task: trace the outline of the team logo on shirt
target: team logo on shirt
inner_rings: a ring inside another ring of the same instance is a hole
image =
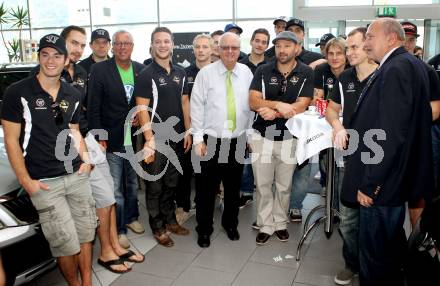
[[[295,84],[299,81],[299,77],[295,76],[293,76],[290,80],[290,81],[293,85],[297,85]]]
[[[192,77],[188,77],[188,83],[194,83],[194,78]]]
[[[77,78],[77,79],[75,83],[75,84],[80,86],[80,87],[84,88],[85,84],[85,81],[81,78]]]
[[[270,82],[269,84],[274,85],[278,85],[278,81],[277,77],[271,77]]]
[[[353,90],[354,88],[354,83],[352,82],[348,84],[348,88],[349,90]]]
[[[44,99],[38,98],[36,101],[36,108],[34,109],[47,109],[45,105],[45,103]]]
[[[160,85],[162,86],[167,84],[165,78],[161,77],[160,76],[159,81]]]
[[[328,78],[327,81],[327,85],[333,84],[334,81],[333,78]]]
[[[180,82],[180,77],[176,75],[173,77],[173,81],[177,83],[179,86]]]
[[[65,112],[67,112],[67,110],[69,106],[69,102],[64,100],[61,100],[60,104],[60,108]]]

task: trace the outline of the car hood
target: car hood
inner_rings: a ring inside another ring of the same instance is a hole
[[[4,135],[2,126],[0,126],[0,196],[5,195],[16,189],[20,187],[17,179],[9,163],[4,142]]]

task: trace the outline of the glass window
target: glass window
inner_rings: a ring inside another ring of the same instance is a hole
[[[373,4],[373,0],[358,0],[355,2],[351,0],[335,0],[331,1],[325,0],[305,0],[306,6],[312,7],[313,6],[352,6],[357,5],[355,6],[364,5],[371,5]]]
[[[237,18],[262,18],[262,16],[265,18],[275,18],[281,16],[292,16],[293,6],[292,8],[293,1],[289,0],[277,0],[275,5],[271,5],[268,1],[264,0],[237,0]],[[263,16],[262,11],[264,12]]]
[[[232,19],[232,0],[226,1],[217,1],[195,0],[168,0],[164,1],[160,1],[160,21],[174,21],[191,20],[198,21],[196,20],[219,19]]]
[[[134,23],[157,22],[157,0],[146,0],[142,1],[132,0],[91,0],[92,6],[92,21],[94,25],[125,23]],[[69,1],[65,3],[70,3]]]
[[[439,3],[435,1],[437,0],[374,0],[374,5],[398,5],[417,4],[428,4]]]
[[[9,0],[5,2],[3,0],[0,4],[4,2],[3,7],[8,10],[9,13],[7,14],[8,18],[12,17],[8,14],[13,12],[13,10],[16,11],[19,7],[22,8],[27,9],[27,4],[26,0]],[[13,29],[17,28],[16,26],[12,27],[14,20],[9,20],[8,23],[7,23],[3,25],[3,29],[8,29],[12,28]],[[24,28],[29,26],[25,25]]]
[[[73,24],[80,26],[90,25],[89,8],[89,1],[87,0],[66,1],[52,0],[35,0],[33,1],[29,1],[31,16],[31,20],[32,28],[59,27],[64,27]]]

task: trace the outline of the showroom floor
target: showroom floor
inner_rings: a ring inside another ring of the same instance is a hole
[[[194,215],[185,225],[191,230],[190,235],[182,237],[174,236],[175,246],[171,248],[167,248],[157,245],[149,229],[143,235],[137,235],[129,231],[128,236],[133,247],[146,254],[146,259],[143,263],[134,265],[131,272],[121,275],[114,274],[104,269],[96,263],[100,241],[96,241],[94,248],[93,268],[94,274],[93,285],[119,285],[123,286],[132,285],[173,285],[177,286],[218,285],[244,285],[262,286],[273,285],[280,286],[287,285],[292,286],[313,285],[319,286],[334,285],[333,277],[344,265],[341,253],[342,243],[338,233],[334,231],[330,239],[325,238],[322,225],[311,234],[304,245],[300,262],[295,261],[296,250],[302,231],[302,225],[298,223],[289,223],[289,231],[291,236],[289,242],[280,242],[274,236],[265,246],[256,246],[255,241],[256,231],[250,227],[255,218],[255,205],[251,204],[240,211],[239,220],[239,230],[241,237],[239,241],[230,242],[220,225],[220,209],[216,208],[215,225],[215,230],[212,236],[211,248],[202,249],[196,244],[197,236],[194,230],[196,224]],[[30,285],[66,285],[59,271],[55,269],[36,280]],[[324,202],[323,198],[317,194],[309,193],[305,199],[303,214],[304,218],[313,207]],[[147,227],[148,217],[145,206],[144,194],[140,194],[139,198],[141,213],[140,221]],[[318,184],[311,178],[311,189],[318,189]],[[358,285],[357,279],[352,285]],[[318,212],[317,217],[322,214]]]

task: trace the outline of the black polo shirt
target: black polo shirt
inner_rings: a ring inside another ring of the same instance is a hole
[[[64,69],[61,74],[61,80],[69,84],[80,92],[81,96],[81,107],[80,122],[79,120],[81,134],[84,136],[88,133],[88,125],[86,113],[86,108],[85,104],[87,104],[87,89],[88,73],[83,67],[78,64],[74,64],[74,74],[72,79],[69,72]],[[38,65],[30,71],[30,75],[37,75],[40,70],[40,66]]]
[[[188,93],[189,96],[191,96],[192,89],[197,75],[200,70],[196,65],[195,61],[194,63],[193,63],[189,66],[185,68],[185,72],[187,77]]]
[[[297,60],[297,65],[286,78],[278,71],[276,62],[270,62],[259,67],[257,69],[250,87],[250,90],[255,90],[263,93],[263,98],[266,100],[279,101],[287,103],[294,103],[298,97],[304,97],[313,98],[313,70],[308,66]],[[267,127],[274,125],[276,130],[280,131],[280,135],[273,137],[275,141],[282,141],[285,133],[287,139],[290,134],[285,126],[287,119],[282,118],[278,118],[268,121],[259,116],[258,115],[252,127],[259,132],[265,138],[265,132]],[[285,79],[287,81],[286,92],[282,93],[281,88]]]
[[[331,100],[338,104],[341,104],[341,95],[340,90],[339,83],[342,85],[342,89],[344,98],[343,121],[343,125],[346,129],[350,127],[350,122],[356,108],[357,102],[361,93],[369,79],[371,74],[366,78],[362,81],[359,81],[355,68],[352,67],[342,72],[337,82],[335,83],[334,90],[330,97]]]
[[[272,47],[266,50],[265,52],[265,56],[268,60],[272,60],[275,59],[276,56],[275,51],[275,46],[272,46]]]
[[[327,98],[328,96],[329,86],[332,86],[334,91],[336,87],[335,83],[336,83],[337,78],[332,72],[329,64],[327,63],[323,63],[323,64],[316,66],[316,67],[314,71],[314,88],[324,90],[324,97]]]
[[[256,69],[260,66],[267,63],[268,61],[268,60],[265,56],[265,59],[261,62],[259,64],[255,65],[249,60],[249,56],[251,55],[247,55],[246,57],[239,61],[239,63],[246,64],[244,65],[248,66],[252,73],[253,74],[255,74]]]
[[[61,85],[56,100],[58,102],[63,119],[61,125],[57,126],[52,108],[52,97],[46,92],[42,88],[35,75],[27,78],[13,84],[6,89],[3,99],[2,115],[2,119],[17,123],[21,123],[21,133],[19,141],[22,149],[26,167],[32,179],[52,178],[67,174],[63,161],[58,160],[55,154],[58,134],[65,129],[69,129],[69,123],[75,124],[79,122],[80,100],[80,96],[79,92],[68,84],[61,81]],[[72,160],[73,171],[78,171],[81,162],[78,155]],[[65,144],[58,142],[64,145],[65,155],[67,155],[72,143],[69,135]]]
[[[440,77],[440,54],[439,54],[435,56],[428,61],[428,64],[432,66],[436,71],[438,76]]]
[[[153,60],[153,62],[144,69],[142,71],[138,77],[134,92],[134,96],[149,99],[149,106],[154,113],[153,117],[150,111],[154,123],[164,122],[169,118],[173,116],[179,118],[179,122],[173,127],[178,134],[185,132],[182,104],[182,96],[188,94],[188,88],[186,75],[184,69],[179,66],[170,64],[171,68],[170,74],[162,67],[157,62]]]
[[[322,54],[306,50],[303,47],[301,53],[297,56],[297,60],[299,60],[303,62],[304,64],[308,65],[315,61],[320,59],[324,59],[323,55]]]

